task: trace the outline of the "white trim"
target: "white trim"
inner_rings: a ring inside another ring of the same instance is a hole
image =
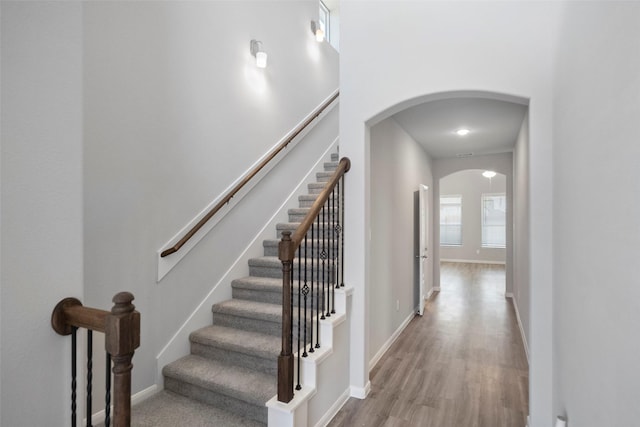
[[[337,137],[310,169],[281,205],[273,214],[252,240],[199,304],[156,356],[156,384],[163,384],[162,370],[163,366],[189,353],[189,342],[188,338],[191,332],[206,325],[210,321],[211,311],[211,306],[218,301],[215,299],[216,291],[223,285],[227,286],[235,275],[236,269],[245,266],[251,249],[265,238],[265,233],[272,233],[268,229],[273,229],[275,223],[278,219],[278,215],[289,206],[291,201],[316,171],[320,164],[324,162],[329,153],[334,150],[339,141]],[[201,319],[209,319],[204,321]]]
[[[390,337],[376,354],[371,360],[369,364],[369,372],[373,369],[383,356],[398,338],[402,332],[408,325],[411,320],[416,316],[415,312],[411,312],[408,316],[397,329]]]
[[[512,293],[506,293],[506,297],[511,299],[515,312],[524,348],[528,364],[530,363],[529,352],[529,348],[526,337],[521,320],[517,304],[515,299]]]
[[[441,257],[440,262],[444,262],[465,263],[484,264],[505,265],[506,265],[506,261],[500,261],[478,260],[456,259],[448,259],[442,258]]]
[[[425,304],[429,299],[430,299],[435,291],[436,290],[432,287],[427,293],[424,297]],[[419,314],[419,306],[414,309],[416,314]]]
[[[320,420],[316,423],[314,427],[324,427],[328,425],[331,421],[337,414],[341,408],[345,405],[348,400],[350,396],[350,389],[346,389],[343,393],[333,405],[327,411]]]
[[[360,399],[364,399],[367,397],[371,390],[371,382],[367,380],[367,384],[363,387],[350,386],[350,396],[356,398]]]
[[[433,295],[435,291],[435,288],[432,287],[425,296],[425,301],[428,301]]]
[[[155,384],[131,396],[131,405],[133,406],[140,403],[156,394],[164,389],[156,384]],[[91,418],[93,426],[104,422],[105,418],[105,412],[103,408],[102,410],[93,414]],[[82,422],[83,425],[86,424],[86,418],[84,418]],[[111,406],[111,412],[113,415],[113,406]]]
[[[316,114],[316,110],[338,92],[337,88],[310,113],[305,117],[279,141],[223,191],[221,195],[215,199],[194,218],[158,249],[156,255],[157,261],[157,282],[159,282],[184,258],[197,243],[213,229],[252,189],[261,179],[265,175],[287,155],[321,120],[326,115],[334,109],[340,100],[332,102],[320,115],[295,137],[293,141],[267,165],[237,194],[187,242],[183,246],[180,251],[174,253],[164,258],[160,256],[164,250],[174,245],[214,207],[225,195],[245,178],[256,166],[270,155],[275,149],[292,135],[300,125]]]

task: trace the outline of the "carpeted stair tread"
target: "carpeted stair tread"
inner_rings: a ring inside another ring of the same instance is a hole
[[[190,340],[203,345],[223,348],[235,352],[267,359],[271,359],[275,361],[281,350],[281,340],[280,338],[269,335],[216,325],[212,325],[200,329],[191,333]]]
[[[317,194],[321,192],[324,188],[326,186],[326,182],[321,182],[323,183],[317,182],[319,183],[312,183],[308,184],[308,188],[311,194]]]
[[[328,182],[331,177],[334,173],[335,172],[318,172],[317,174],[316,172],[316,177],[319,182]]]
[[[169,364],[163,369],[163,374],[167,377],[233,398],[258,406],[262,406],[277,393],[277,386],[272,375],[267,374],[246,368],[232,365],[194,355],[189,355]]]
[[[339,162],[337,161],[334,161],[330,162],[325,162],[323,166],[324,166],[325,171],[335,171],[337,168],[339,164]]]
[[[132,414],[131,427],[174,427],[178,426],[193,427],[263,427],[267,425],[257,421],[251,420],[238,415],[166,390],[163,390],[150,398],[132,407]]]
[[[280,305],[237,299],[231,299],[213,305],[212,310],[215,313],[226,314],[235,316],[274,322],[280,322],[282,314],[282,308]]]
[[[331,156],[331,161],[338,162],[339,162],[339,153],[332,153]]]
[[[232,288],[236,288],[256,290],[268,292],[281,293],[282,289],[282,279],[266,277],[252,276],[247,276],[242,278],[233,280],[232,283]]]

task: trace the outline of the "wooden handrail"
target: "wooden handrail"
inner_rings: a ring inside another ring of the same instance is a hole
[[[285,248],[279,247],[280,254],[279,255],[281,261],[293,261],[295,252],[300,245],[325,203],[329,198],[338,182],[346,172],[348,172],[351,164],[349,158],[344,157],[340,161],[336,169],[320,194],[312,205],[309,211],[301,223],[290,238],[290,248]]]
[[[256,175],[277,155],[283,150],[309,125],[328,107],[339,97],[339,90],[330,98],[315,110],[309,118],[294,130],[292,134],[274,150],[235,186],[194,226],[173,246],[164,250],[160,256],[165,257],[176,252],[196,233],[225,205],[230,202],[233,197]]]
[[[294,364],[294,357],[292,351],[292,338],[291,333],[293,320],[291,311],[292,303],[291,289],[289,285],[292,278],[292,266],[296,251],[301,244],[325,204],[344,175],[350,168],[350,160],[346,157],[341,159],[336,169],[322,191],[318,196],[305,217],[292,235],[289,231],[282,232],[282,239],[279,243],[279,258],[282,263],[283,278],[282,299],[282,343],[281,352],[278,358],[278,384],[277,395],[278,401],[287,403],[293,399]]]
[[[105,349],[111,356],[113,363],[113,389],[114,427],[130,427],[131,411],[131,372],[133,366],[131,362],[136,348],[140,347],[140,313],[136,311],[132,302],[134,298],[130,292],[122,292],[115,295],[112,300],[114,305],[111,311],[107,311],[83,306],[77,298],[66,298],[60,301],[53,310],[51,322],[53,328],[59,335],[70,335],[75,328],[84,328],[94,331],[103,332],[105,336]]]

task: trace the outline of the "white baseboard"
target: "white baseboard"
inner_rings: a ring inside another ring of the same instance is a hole
[[[372,370],[382,357],[388,350],[397,339],[410,322],[415,316],[415,312],[409,313],[409,315],[396,330],[385,343],[371,360],[369,364],[369,372]]]
[[[425,296],[425,300],[429,300],[433,295],[434,291],[435,293],[435,288],[431,288],[427,293]]]
[[[506,297],[511,299],[515,312],[517,321],[521,335],[522,340],[528,364],[530,363],[529,354],[529,348],[526,337],[521,320],[518,308],[518,306],[512,293],[506,293]]]
[[[163,389],[159,386],[155,384],[131,396],[131,405],[133,406],[151,397]],[[105,418],[105,413],[104,409],[96,413],[92,414],[91,420],[93,425],[99,424],[104,422]],[[85,418],[81,424],[86,424],[86,420]],[[111,414],[113,414],[113,405],[111,408]]]
[[[457,259],[448,259],[442,258],[441,257],[440,262],[464,263],[481,264],[489,264],[502,265],[506,265],[506,261],[499,261],[479,260]]]
[[[315,425],[314,427],[326,427],[339,411],[347,402],[350,396],[350,389],[346,389],[343,393],[333,405],[328,410],[323,416]]]
[[[368,395],[371,390],[371,384],[369,380],[366,385],[364,387],[360,387],[350,386],[350,396],[356,398],[361,399],[365,399]]]

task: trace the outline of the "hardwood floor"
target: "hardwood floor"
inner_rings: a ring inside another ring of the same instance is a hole
[[[528,366],[513,306],[510,300],[504,297],[505,270],[503,265],[441,263],[441,292],[434,294],[426,306],[424,318],[415,317],[371,373],[372,391],[365,400],[351,398],[330,423],[330,427],[376,426],[393,427],[525,427],[528,410]]]

